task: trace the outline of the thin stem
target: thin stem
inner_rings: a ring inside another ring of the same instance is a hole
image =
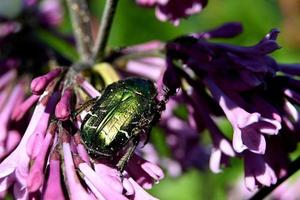
[[[103,59],[105,49],[108,39],[110,31],[115,13],[118,2],[118,0],[106,0],[106,2],[103,15],[101,21],[97,36],[93,50],[93,60],[97,59],[96,58],[100,60]]]
[[[68,6],[72,24],[76,41],[77,50],[80,56],[80,62],[82,62],[87,63],[90,59],[92,55],[92,44],[93,44],[91,32],[90,15],[87,5],[85,0],[67,0],[67,4]]]
[[[261,189],[253,196],[248,200],[257,200],[264,199],[266,197],[275,189],[282,183],[295,173],[297,171],[300,169],[300,157],[299,157],[295,160],[289,165],[287,175],[279,179],[276,184],[273,185],[269,187],[265,187]]]

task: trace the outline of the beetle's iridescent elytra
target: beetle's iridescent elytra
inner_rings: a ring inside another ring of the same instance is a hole
[[[153,83],[149,80],[138,78],[129,78],[114,83],[106,87],[101,97],[98,97],[90,101],[91,108],[83,120],[80,130],[82,139],[91,157],[95,158],[103,156],[106,157],[115,155],[126,146],[129,145],[128,149],[123,157],[117,166],[122,170],[138,143],[142,134],[149,134],[151,128],[158,118],[160,114],[157,108],[158,103],[156,99],[157,93],[156,89]]]

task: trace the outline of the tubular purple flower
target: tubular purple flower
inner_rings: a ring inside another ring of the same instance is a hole
[[[228,156],[230,157],[234,157],[235,153],[229,141],[224,136],[219,129],[213,120],[209,115],[208,104],[201,96],[200,94],[197,94],[197,92],[191,88],[189,88],[187,93],[191,95],[191,96],[188,100],[191,104],[193,108],[192,109],[194,121],[196,123],[195,126],[200,130],[202,125],[198,124],[200,123],[198,118],[201,116],[201,122],[203,121],[210,133],[214,147],[212,148],[209,162],[209,166],[211,170],[215,173],[217,173],[221,172],[221,164],[226,164],[224,163]]]
[[[100,94],[99,91],[94,88],[89,82],[82,77],[81,76],[77,76],[76,80],[77,82],[85,92],[88,92],[86,93],[92,97],[90,98],[94,98],[100,96],[101,96],[101,92]]]
[[[57,102],[58,98],[58,94],[56,93],[54,93],[52,98],[45,110],[45,111],[41,117],[39,123],[33,133],[30,137],[27,144],[27,152],[28,156],[32,159],[35,159],[37,155],[38,155],[40,150],[43,146],[43,142],[47,129],[50,118],[50,115],[53,113],[55,105]]]
[[[158,164],[160,160],[158,153],[156,149],[153,144],[150,144],[150,143],[146,145],[141,149],[141,155],[143,155],[143,158],[148,161],[155,164]]]
[[[55,123],[51,123],[48,128],[47,133],[43,141],[39,152],[38,153],[30,170],[27,181],[27,187],[29,192],[35,192],[42,186],[44,179],[44,169],[47,153],[50,146],[53,140],[53,136],[56,130],[57,126]]]
[[[10,93],[10,89],[8,88],[6,88],[1,91],[0,92],[0,109],[2,109],[3,108]]]
[[[5,152],[1,157],[0,155],[0,160],[1,160],[13,151],[19,143],[19,142],[21,139],[21,135],[19,131],[15,130],[9,130],[8,133],[5,146],[6,148]]]
[[[169,58],[167,56],[167,66],[165,71],[164,72],[164,73],[158,81],[157,83],[158,93],[158,99],[160,100],[164,100],[160,98],[163,98],[168,99],[170,96],[175,95],[178,91],[180,87],[181,83],[179,78],[173,69],[174,67],[173,61]]]
[[[284,103],[284,110],[287,114],[294,122],[298,122],[299,120],[299,112],[295,106],[293,104],[287,100]]]
[[[157,41],[151,41],[149,42],[135,45],[120,49],[119,52],[112,53],[112,55],[108,58],[112,59],[116,59],[115,63],[120,71],[120,73],[126,76],[140,76],[148,78],[154,81],[158,81],[159,78],[166,67],[166,63],[164,58],[162,58],[162,52],[165,44],[161,42]],[[124,62],[124,60],[127,61],[128,62]]]
[[[208,128],[212,136],[214,147],[213,147],[210,159],[210,168],[214,173],[218,173],[221,172],[221,168],[220,167],[223,163],[227,156],[228,157],[234,157],[235,155],[235,153],[229,141],[222,135],[220,131],[216,126],[213,130],[213,127],[209,127],[211,128]]]
[[[147,7],[151,7],[155,6],[156,8],[156,16],[159,20],[164,21],[171,21],[175,26],[179,25],[180,21],[180,18],[182,18],[195,14],[199,12],[206,6],[207,2],[207,0],[188,0],[184,2],[183,2],[179,0],[136,0],[136,1],[139,5]]]
[[[75,165],[74,164],[69,141],[70,139],[68,135],[68,133],[63,133],[63,142],[62,147],[63,145],[63,151],[65,170],[67,182],[68,192],[71,200],[91,199],[94,199],[93,196],[86,191],[81,184],[78,177],[76,173]]]
[[[293,100],[297,102],[299,105],[300,103],[300,94],[299,94],[295,91],[292,89],[286,89],[284,90],[284,94],[287,98],[288,97]]]
[[[236,22],[229,22],[231,23],[226,23],[221,26],[217,28],[206,32],[196,33],[190,35],[198,39],[202,39],[221,38],[229,38],[234,37],[240,34],[243,30],[243,28],[240,23]]]
[[[279,63],[281,64],[278,64],[279,69],[281,72],[295,76],[299,76],[300,74],[300,65],[298,64],[285,64]]]
[[[28,141],[30,137],[33,133],[46,109],[47,102],[53,103],[53,100],[55,100],[55,97],[50,99],[49,91],[46,90],[40,98],[39,102],[34,111],[32,117],[24,134],[19,144],[16,148],[6,159],[1,162],[0,167],[0,191],[4,191],[8,189],[10,185],[16,181],[18,184],[23,186],[22,190],[19,191],[20,194],[26,194],[26,185],[28,173],[28,168],[30,159],[26,152],[26,146]]]
[[[144,43],[135,45],[124,48],[120,51],[124,54],[127,54],[139,52],[145,52],[154,50],[161,49],[164,45],[161,41],[155,40]]]
[[[16,107],[11,115],[11,119],[15,121],[18,121],[22,119],[27,112],[28,114],[29,109],[37,102],[40,97],[39,95],[31,95],[31,96],[21,103],[20,106]]]
[[[277,182],[277,178],[274,171],[273,170],[264,160],[262,155],[254,154],[248,151],[244,151],[245,166],[244,164],[245,172],[245,184],[247,188],[251,191],[257,190],[258,184],[269,186],[276,183]]]
[[[101,194],[104,198],[105,199],[115,199],[126,200],[127,198],[120,193],[115,190],[103,180],[98,175],[87,163],[82,162],[78,164],[78,167],[79,169],[83,174],[95,187]]]
[[[6,137],[7,139],[8,127],[8,121],[9,123],[11,113],[13,112],[14,106],[16,106],[24,96],[23,87],[20,82],[20,84],[16,85],[11,93],[9,97],[9,101],[6,104],[2,110],[0,114],[0,121],[1,119],[0,128],[0,139],[1,149],[2,149],[0,153],[1,155],[4,151],[4,145],[3,147]]]
[[[88,164],[91,165],[87,151],[81,141],[80,135],[81,134],[77,132],[74,136],[74,141],[76,145],[76,149],[81,159]]]
[[[15,70],[9,70],[9,71],[2,75],[1,74],[0,81],[0,90],[1,90],[14,79],[16,78],[16,74],[17,75]]]
[[[123,187],[120,176],[121,175],[119,171],[108,166],[100,163],[95,163],[94,166],[95,171],[101,178],[106,183],[116,191],[116,192],[121,193],[122,193],[125,188],[123,188]],[[126,193],[128,192],[127,190]]]
[[[206,84],[212,93],[214,97],[219,103],[220,106],[223,110],[226,116],[232,125],[234,129],[233,146],[236,151],[240,153],[245,150],[248,149],[254,153],[263,154],[265,153],[266,145],[265,137],[261,134],[276,135],[281,128],[281,125],[278,121],[261,117],[260,113],[249,113],[237,105],[222,92],[211,80],[206,80]],[[236,116],[240,116],[237,119]]]
[[[45,188],[45,191],[43,195],[43,199],[48,200],[52,200],[54,199],[59,200],[63,200],[65,199],[60,181],[61,173],[60,168],[61,164],[60,159],[60,155],[56,150],[54,151],[53,151],[51,157],[50,155],[50,159],[49,168],[50,168],[49,175]]]
[[[233,53],[246,54],[244,55],[250,54],[258,56],[263,56],[272,52],[280,48],[281,47],[277,44],[276,39],[279,32],[277,29],[272,29],[262,40],[255,45],[254,46],[246,47],[237,46],[222,44],[217,44],[216,48],[217,47],[223,50],[229,51],[229,52]],[[214,46],[214,44],[211,45]]]
[[[44,91],[50,82],[59,75],[61,74],[62,70],[61,68],[57,68],[53,70],[44,75],[43,75],[32,80],[31,85],[31,90],[33,94],[39,95],[44,92]]]
[[[71,89],[69,88],[65,90],[60,100],[56,106],[55,111],[55,115],[59,120],[63,121],[68,120],[71,114],[71,101],[72,93],[73,93]]]
[[[146,200],[144,199],[151,200],[156,200],[158,199],[154,197],[148,193],[136,182],[135,181],[134,179],[130,177],[128,178],[125,175],[125,179],[128,179],[128,182],[131,184],[134,189],[135,193],[134,194],[134,200]]]
[[[123,184],[125,191],[125,195],[131,197],[129,196],[134,196],[135,193],[134,188],[130,182],[127,178],[124,178],[123,180]]]
[[[129,162],[128,165],[127,170],[128,172],[139,185],[146,189],[151,189],[154,183],[158,183],[164,176],[163,171],[156,165],[152,163],[148,162],[137,155],[135,153],[132,158]]]
[[[42,23],[43,23],[52,27],[57,26],[62,22],[63,18],[63,11],[60,0],[43,0],[39,5],[39,10]]]
[[[126,68],[126,72],[136,76],[136,75],[149,78],[150,79],[155,81],[158,80],[164,70],[166,64],[165,63],[164,59],[157,57],[152,57],[150,58],[144,58],[136,60],[130,60],[127,64],[125,70]]]
[[[240,33],[242,27],[237,24],[227,24],[214,30],[180,37],[166,44],[167,56],[167,70],[163,77],[171,81],[178,80],[179,84],[165,84],[159,83],[159,88],[166,85],[169,91],[179,87],[192,98],[184,99],[192,104],[187,106],[189,115],[189,126],[201,132],[206,127],[211,134],[213,145],[210,162],[211,169],[216,172],[220,172],[220,164],[230,156],[236,156],[228,140],[224,138],[213,121],[214,117],[225,116],[231,124],[234,131],[232,141],[234,150],[245,158],[245,169],[246,177],[245,182],[250,189],[263,185],[269,186],[274,183],[287,172],[287,166],[290,161],[289,153],[295,150],[299,138],[296,133],[300,128],[299,123],[299,112],[297,108],[300,104],[300,96],[297,92],[300,88],[300,82],[294,76],[299,74],[298,64],[279,64],[273,59],[266,55],[280,48],[276,41],[279,31],[275,29],[271,30],[263,39],[253,46],[244,47],[219,43],[210,43],[207,39],[218,37],[232,37]],[[190,88],[201,98],[196,98],[189,93]],[[174,145],[176,140],[171,138],[169,145]],[[257,166],[247,166],[251,163],[257,162]],[[273,149],[280,149],[275,153]],[[162,93],[167,93],[165,88]],[[275,142],[279,138],[280,142]]]

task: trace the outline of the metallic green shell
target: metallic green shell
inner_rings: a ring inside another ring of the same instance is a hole
[[[131,78],[119,81],[108,86],[103,92],[102,96],[98,98],[96,102],[85,117],[81,126],[81,137],[90,154],[95,157],[101,156],[109,156],[114,154],[121,150],[129,141],[135,133],[133,130],[138,130],[142,123],[146,132],[150,130],[156,111],[156,97],[157,93],[155,87],[151,81],[139,78]]]

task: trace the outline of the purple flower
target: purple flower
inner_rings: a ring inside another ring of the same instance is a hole
[[[255,45],[246,47],[211,42],[207,39],[216,38],[226,38],[233,37],[241,33],[242,27],[237,23],[229,23],[208,32],[195,33],[177,38],[166,45],[167,53],[167,66],[160,87],[168,94],[174,94],[180,87],[183,91],[185,102],[189,102],[188,109],[189,116],[193,116],[193,122],[188,125],[197,128],[199,133],[207,127],[212,139],[213,147],[211,152],[210,167],[214,172],[219,172],[222,165],[226,165],[229,157],[240,156],[244,158],[245,168],[245,181],[247,188],[253,190],[262,185],[270,186],[286,173],[287,167],[289,162],[288,153],[294,151],[294,145],[299,139],[295,134],[299,129],[299,112],[296,107],[300,104],[300,97],[298,93],[300,86],[300,81],[292,77],[299,74],[299,64],[279,64],[272,58],[268,54],[280,48],[276,41],[279,31],[274,29]],[[218,128],[216,121],[221,117],[226,117],[233,129],[232,138],[226,138]],[[281,141],[289,141],[289,148]],[[279,156],[274,156],[274,148],[276,148]],[[181,131],[182,135],[187,131]],[[232,148],[229,142],[232,141]],[[280,76],[276,72],[281,72]]]
[[[20,142],[14,151],[3,160],[0,165],[1,172],[0,175],[0,190],[3,191],[7,190],[12,184],[19,185],[22,189],[16,192],[19,193],[13,195],[27,195],[26,184],[27,186],[27,178],[29,170],[28,168],[29,166],[30,158],[26,150],[29,139],[34,132],[35,128],[37,127],[39,122],[46,110],[46,106],[49,101],[49,107],[53,106],[55,99],[53,98],[50,99],[50,95],[44,94],[40,99],[38,104],[35,109],[30,122]]]
[[[76,199],[156,199],[146,192],[145,189],[149,189],[164,177],[163,171],[157,165],[147,161],[137,155],[133,155],[122,175],[117,169],[114,163],[107,160],[100,160],[91,159],[81,141],[79,133],[75,126],[80,126],[82,120],[80,115],[72,126],[70,120],[72,109],[74,110],[73,97],[80,103],[86,95],[95,96],[99,96],[99,92],[82,77],[79,74],[74,80],[75,87],[68,87],[64,90],[62,90],[64,71],[58,68],[34,79],[31,83],[31,90],[35,94],[22,102],[17,96],[23,94],[19,84],[12,93],[9,104],[13,104],[15,100],[19,100],[20,107],[17,107],[13,113],[12,106],[7,106],[6,109],[11,109],[4,115],[13,116],[14,120],[19,120],[19,115],[23,116],[33,105],[34,100],[38,97],[38,102],[36,106],[26,130],[19,144],[14,151],[5,158],[0,165],[0,192],[5,193],[10,187],[14,187],[14,197],[26,199],[30,197],[34,194],[45,199],[66,199],[64,198]],[[11,141],[8,147],[11,149],[15,144]],[[6,74],[6,76],[13,78],[13,73]],[[15,136],[15,132],[11,131],[11,137]],[[45,173],[49,167],[49,174]],[[61,178],[66,181],[60,183]],[[74,132],[75,130],[77,134],[70,134]],[[76,173],[80,171],[80,176]],[[85,91],[85,95],[81,94]],[[55,120],[51,118],[55,116]]]
[[[0,24],[0,38],[6,38],[4,37],[11,35],[9,34],[13,34],[19,32],[21,28],[21,25],[19,23],[12,21],[8,21],[10,22],[4,22]]]
[[[222,108],[227,118],[232,125],[234,129],[233,142],[233,146],[236,151],[240,153],[246,149],[248,149],[254,153],[263,154],[265,153],[266,146],[266,142],[264,137],[262,134],[276,135],[281,128],[281,124],[278,121],[261,117],[261,114],[257,113],[249,113],[244,110],[238,106],[225,95],[221,91],[212,81],[206,81],[209,88],[213,95],[219,102],[220,107]]]
[[[244,154],[245,164],[244,162],[245,174],[245,184],[248,189],[252,191],[256,190],[258,185],[263,185],[270,186],[271,184],[275,184],[277,181],[277,177],[274,171],[264,160],[262,155],[254,154],[249,152],[245,152]]]
[[[63,18],[63,11],[60,0],[42,0],[40,4],[39,5],[39,11],[40,19],[42,23],[51,27],[53,27],[57,26],[62,22]]]
[[[189,0],[182,2],[184,1],[176,0],[136,0],[137,3],[142,6],[149,7],[155,7],[156,9],[156,16],[159,20],[164,21],[171,21],[174,25],[178,26],[180,22],[180,18],[182,18],[195,14],[199,12],[206,6],[207,2],[207,0]]]

